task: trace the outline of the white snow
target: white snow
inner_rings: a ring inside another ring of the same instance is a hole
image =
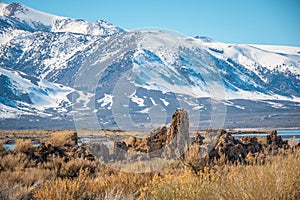
[[[22,6],[22,10],[20,11],[16,11],[13,16],[16,18],[20,19],[20,20],[28,23],[34,26],[35,25],[31,22],[39,22],[47,26],[51,26],[53,21],[56,19],[61,19],[64,17],[60,17],[35,10],[31,8],[21,5]],[[10,5],[6,4],[0,3],[0,10],[1,10],[0,14],[1,16],[5,16],[8,14],[6,8],[6,7]]]
[[[208,48],[216,49],[224,53],[219,53],[212,50],[208,51],[218,58],[225,60],[229,58],[233,59],[236,62],[246,67],[260,76],[256,68],[257,66],[264,67],[270,70],[276,69],[284,73],[287,69],[295,74],[300,74],[300,47],[280,46],[263,45],[239,44],[228,44],[217,42],[210,43],[200,43]]]
[[[31,115],[31,113],[30,112],[26,112],[17,108],[10,107],[3,104],[0,104],[0,118],[2,119],[17,118],[22,115]]]
[[[170,105],[168,104],[170,103],[165,100],[166,99],[161,98],[160,99],[166,107],[167,106]]]
[[[87,21],[83,20],[73,19],[65,17],[59,16],[54,15],[38,11],[20,4],[20,8],[10,17],[16,18],[21,21],[26,23],[32,27],[36,28],[36,24],[38,23],[47,27],[53,32],[68,32],[80,34],[99,35],[110,35],[115,33],[119,31],[118,27],[115,26],[107,22],[101,20],[91,23]],[[5,4],[0,2],[0,16],[7,16],[12,14],[6,8],[10,4]]]
[[[0,67],[0,73],[10,78],[11,83],[13,88],[20,93],[28,94],[33,104],[34,105],[27,104],[24,102],[19,102],[27,107],[31,107],[38,111],[42,112],[49,108],[54,108],[59,110],[61,103],[65,102],[71,106],[71,102],[68,100],[67,95],[74,91],[73,89],[59,84],[51,83],[47,81],[42,79],[37,82],[38,85],[33,84],[31,81],[22,77],[20,72],[6,70]],[[65,111],[63,108],[59,111]],[[22,108],[23,109],[23,110],[26,108]]]
[[[276,102],[268,101],[262,101],[265,102],[271,105],[271,107],[276,108],[284,108],[285,107],[284,104]]]
[[[245,108],[245,107],[237,105],[232,102],[228,100],[226,101],[222,101],[224,105],[235,107],[239,109],[244,110]]]
[[[191,86],[179,73],[170,62],[164,62],[165,58],[160,58],[161,61],[164,61],[162,63],[156,60],[152,61],[145,60],[145,57],[147,57],[146,52],[140,48],[134,53],[134,60],[137,61],[133,63],[133,79],[137,87],[142,87],[148,90],[158,90],[164,93],[169,92],[174,92],[180,94],[184,94],[191,95],[199,97],[208,97],[209,94],[204,85],[199,80],[195,80],[197,84],[196,86]],[[162,49],[154,45],[163,46],[164,42],[162,37],[159,42],[153,43],[154,47],[148,46],[147,49],[160,56],[168,57],[169,54],[157,53],[162,51]],[[144,45],[151,45],[151,40],[156,40],[151,37],[147,38],[140,43],[146,48]],[[165,38],[167,45],[171,45],[171,39]],[[163,53],[164,52],[173,52],[169,51],[174,47],[163,49]],[[179,50],[174,49],[175,52]],[[192,81],[194,79],[191,77]]]
[[[97,102],[101,104],[100,106],[103,108],[104,107],[108,105],[108,109],[112,109],[111,108],[113,104],[113,95],[109,94],[104,94],[104,97],[102,98],[97,100]]]
[[[139,113],[148,114],[151,109],[151,107],[148,107],[144,109],[140,111],[139,112]]]
[[[284,46],[268,45],[251,44],[248,45],[264,50],[271,52],[278,53],[288,54],[292,54],[299,55],[299,53],[300,47],[292,46]]]
[[[50,72],[58,70],[67,67],[67,61],[73,57],[76,53],[80,52],[84,49],[89,45],[93,43],[93,40],[92,40],[86,44],[79,44],[79,42],[77,42],[77,38],[81,36],[75,35],[70,36],[66,35],[61,36],[58,40],[53,42],[51,46],[52,47],[50,51],[49,58],[46,59],[41,62],[45,65],[41,78],[45,78]],[[33,48],[32,45],[31,48]],[[73,41],[75,40],[76,42]]]
[[[130,95],[130,98],[132,101],[133,102],[137,104],[138,104],[139,107],[144,107],[145,106],[144,103],[144,99],[140,98],[135,94],[137,93],[132,93],[134,94]]]
[[[275,94],[266,94],[258,92],[250,91],[246,91],[242,90],[234,91],[227,89],[225,89],[225,99],[229,100],[238,99],[258,100],[267,100],[265,99],[274,100],[284,100],[296,102],[300,102],[300,98],[295,96],[291,97],[291,98]]]
[[[115,33],[118,32],[118,27],[103,21],[98,21],[91,23],[87,21],[67,18],[58,18],[53,23],[53,25],[51,31],[56,32],[69,32],[73,33],[93,35],[93,36],[98,35],[110,35]]]
[[[153,105],[156,106],[157,105],[155,101],[151,96],[150,99]]]
[[[200,110],[205,107],[203,106],[205,105],[198,105],[194,107],[193,106],[192,110]]]
[[[3,9],[9,4],[6,4],[0,1],[0,16],[3,16]]]
[[[89,106],[88,105],[93,97],[94,97],[94,94],[93,94],[86,92],[80,91],[76,91],[79,95],[80,96],[76,99],[76,103],[80,106],[75,105],[76,107],[75,111],[76,110],[82,110],[82,111],[86,110],[90,110]]]

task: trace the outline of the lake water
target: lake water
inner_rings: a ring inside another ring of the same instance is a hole
[[[300,130],[287,130],[283,129],[281,130],[277,130],[277,135],[282,137],[283,140],[288,140],[295,136],[295,140],[300,141]],[[250,133],[246,133],[248,134],[231,134],[236,138],[238,138],[246,136],[265,137],[269,134]],[[8,150],[12,150],[15,146],[15,144],[4,144],[4,147]],[[111,144],[107,141],[103,140],[105,141],[101,141],[107,146],[110,146]],[[38,146],[41,144],[34,144],[34,146]],[[80,142],[78,143],[79,147],[82,143]],[[82,142],[85,143],[87,142],[85,141]]]
[[[15,145],[16,144],[5,144],[3,145],[5,149],[10,150],[14,149]],[[37,147],[38,146],[41,144],[32,144]]]
[[[287,130],[283,129],[281,130],[277,130],[277,135],[282,137],[283,140],[288,140],[295,136],[295,140],[299,141],[300,139],[300,130]],[[233,134],[231,135],[237,138],[243,137],[245,136],[266,137],[268,134],[251,133],[250,133],[246,133],[248,134]]]

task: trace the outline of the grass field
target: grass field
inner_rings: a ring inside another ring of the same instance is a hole
[[[71,152],[79,147],[70,146],[68,142],[70,131],[55,133],[45,139],[45,143],[58,148],[63,155],[54,153],[48,155],[47,159],[41,161],[36,158],[38,147],[34,147],[29,140],[17,140],[13,151],[5,150],[1,141],[0,146],[0,199],[73,199],[300,199],[300,153],[299,149],[280,155],[270,155],[263,164],[258,162],[249,164],[231,163],[208,166],[196,173],[186,166],[179,160],[174,162],[162,170],[148,173],[126,173],[111,168],[96,159],[89,159],[76,157]]]

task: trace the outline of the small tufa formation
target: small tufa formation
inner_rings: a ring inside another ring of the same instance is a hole
[[[189,124],[188,115],[185,110],[181,109],[182,110],[176,110],[172,117],[169,131],[165,126],[156,129],[149,134],[151,135],[145,138],[141,138],[130,136],[121,141],[114,142],[113,151],[114,156],[118,158],[124,158],[125,154],[129,152],[134,153],[132,152],[141,153],[145,153],[157,156],[162,156],[169,157],[173,156],[180,157],[184,152],[186,146],[189,139]]]
[[[176,110],[172,117],[172,120],[170,125],[170,129],[167,134],[167,144],[165,150],[164,148],[163,156],[166,158],[181,158],[186,150],[187,150],[190,141],[189,136],[189,121],[187,112],[183,109],[179,110]]]
[[[200,170],[204,168],[209,162],[210,158],[210,152],[215,148],[216,144],[219,140],[221,135],[222,135],[226,132],[222,129],[213,130],[209,128],[209,129],[206,130],[205,137],[204,137],[198,133],[197,134],[191,141],[192,141],[190,145],[182,157],[181,160],[183,164],[189,167],[196,173]]]
[[[257,138],[251,137],[245,137],[240,140],[236,139],[228,133],[224,132],[220,137],[215,147],[210,153],[210,158],[211,162],[216,160],[220,160],[221,158],[221,162],[232,162],[230,163],[239,162],[244,163],[246,158],[249,153],[254,154],[262,151],[262,145],[258,143]]]
[[[277,132],[278,131],[274,130],[270,133],[271,134],[267,136],[267,144],[272,146],[281,148],[287,145],[288,145],[287,141],[283,141],[281,136],[277,136]]]
[[[204,138],[198,134],[193,140],[187,151],[186,151],[182,160],[184,164],[192,168],[196,173],[200,170],[209,164],[213,165],[217,164],[238,163],[257,163],[262,164],[265,162],[266,156],[271,155],[279,154],[285,152],[285,150],[290,150],[290,146],[288,145],[287,141],[283,141],[281,137],[277,135],[277,131],[272,131],[267,137],[265,141],[261,140],[259,141],[257,137],[242,137],[241,140],[235,138],[224,130],[220,129],[218,130],[214,130],[208,129],[205,134]]]

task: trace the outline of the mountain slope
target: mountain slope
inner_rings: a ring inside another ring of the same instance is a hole
[[[77,54],[82,51],[90,45],[108,36],[118,33],[123,32],[124,30],[109,23],[100,20],[92,23],[82,20],[73,19],[46,14],[21,5],[17,3],[13,3],[8,5],[0,3],[0,45],[0,65],[6,67],[22,71],[28,74],[34,74],[39,77],[66,84],[59,79],[64,79],[59,75],[72,70],[73,64],[78,65],[82,60],[82,56],[73,58]],[[72,63],[67,63],[72,59]],[[75,73],[76,69],[72,71]]]
[[[81,34],[98,35],[111,35],[123,31],[122,29],[102,20],[99,20],[93,23],[90,23],[84,20],[74,19],[52,15],[35,10],[22,5],[18,3],[14,3],[8,4],[0,3],[0,13],[1,19],[3,23],[12,24],[17,24],[22,29],[28,31],[36,31],[59,32],[67,32]]]
[[[236,61],[234,57],[219,57],[214,53],[218,50],[212,50],[208,45],[197,39],[182,36],[178,37],[161,31],[140,31],[136,32],[130,32],[107,39],[105,43],[97,47],[87,58],[87,62],[83,64],[75,82],[75,87],[83,88],[84,86],[88,87],[87,92],[96,93],[96,106],[91,110],[87,110],[86,115],[96,109],[100,123],[113,125],[117,119],[118,127],[124,129],[134,128],[139,129],[141,124],[155,120],[162,122],[168,120],[174,110],[183,106],[188,111],[194,126],[198,126],[200,114],[204,122],[217,118],[218,127],[226,115],[232,115],[225,110],[236,113],[262,112],[262,107],[267,114],[281,112],[299,112],[299,75],[288,71],[272,70],[268,67],[259,66],[257,71],[252,71]],[[258,72],[268,79],[263,79],[259,76]],[[259,56],[261,50],[255,50]],[[132,120],[123,120],[125,116]],[[219,101],[214,103],[210,98]],[[246,46],[245,51],[251,48]],[[91,66],[94,70],[89,72]],[[295,64],[296,69],[300,67]],[[98,82],[96,86],[95,77]],[[208,123],[206,127],[212,125]],[[276,107],[273,105],[282,105]]]
[[[1,108],[0,115],[1,118],[11,118],[18,117],[21,115],[37,115],[47,117],[51,117],[54,109],[56,114],[56,112],[61,113],[67,112],[67,108],[71,106],[71,102],[68,97],[74,90],[71,88],[66,87],[62,85],[53,83],[37,78],[33,76],[29,76],[23,73],[0,68],[0,81],[1,85],[0,92],[0,104]],[[9,109],[7,113],[8,107]]]

